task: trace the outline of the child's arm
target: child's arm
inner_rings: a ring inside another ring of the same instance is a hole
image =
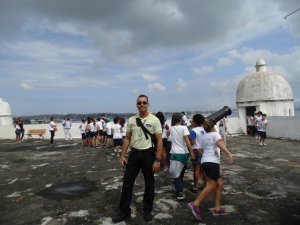
[[[195,157],[192,147],[190,140],[188,135],[185,135],[184,138],[188,149],[191,155],[191,159],[194,160],[195,158]]]
[[[218,147],[228,155],[229,159],[229,164],[232,164],[233,162],[233,158],[231,153],[226,147],[221,139],[216,142],[216,143]]]

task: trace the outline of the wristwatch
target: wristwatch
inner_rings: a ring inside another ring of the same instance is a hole
[[[162,161],[161,158],[157,158],[156,157],[155,162],[161,162]]]

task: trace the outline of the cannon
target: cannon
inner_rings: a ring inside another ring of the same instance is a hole
[[[219,120],[220,120],[229,115],[231,115],[232,111],[231,110],[228,106],[224,106],[223,108],[216,112],[212,114],[207,117],[208,118],[214,122],[215,125]]]

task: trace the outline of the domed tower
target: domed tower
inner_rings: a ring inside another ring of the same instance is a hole
[[[1,98],[0,99],[0,126],[12,126],[13,123],[11,109],[9,104]]]
[[[241,80],[237,88],[236,97],[236,101],[239,117],[245,117],[248,115],[253,115],[255,111],[261,111],[269,116],[294,116],[294,101],[292,92],[291,88],[289,84],[283,77],[276,73],[267,71],[267,67],[266,63],[263,59],[259,59],[256,63],[256,72],[248,75]]]

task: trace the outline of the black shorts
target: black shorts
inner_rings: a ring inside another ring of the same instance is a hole
[[[99,136],[104,136],[104,134],[103,130],[99,130]]]
[[[113,139],[114,145],[114,147],[118,146],[122,146],[123,144],[123,139]]]
[[[93,138],[96,136],[96,132],[91,132],[91,133],[90,137]]]
[[[215,181],[217,181],[220,177],[220,165],[218,163],[206,162],[201,164],[202,169],[204,172],[206,176]]]
[[[263,138],[266,138],[266,132],[262,131],[259,131],[259,135]]]
[[[83,140],[86,139],[86,134],[85,133],[81,133],[82,138]]]
[[[107,135],[108,138],[111,139],[113,138],[113,135]]]
[[[86,133],[86,138],[90,138],[91,137],[91,133],[93,132],[89,131],[87,132]]]

